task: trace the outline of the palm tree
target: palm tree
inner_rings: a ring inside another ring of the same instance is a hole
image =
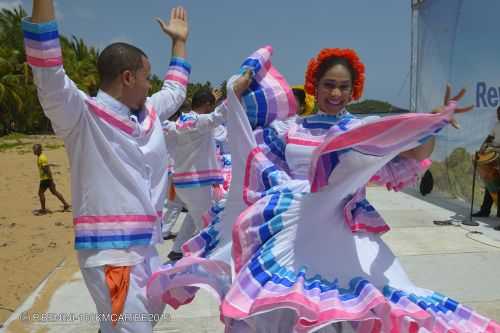
[[[21,57],[20,62],[24,61],[24,57],[23,34],[21,26],[21,22],[22,18],[27,16],[27,12],[20,6],[19,7],[11,10],[7,9],[2,9],[0,12],[0,39],[2,47],[16,50],[20,52],[19,55]]]
[[[0,47],[0,127],[1,125],[0,132],[2,135],[14,130],[16,126],[16,119],[19,112],[22,112],[24,104],[21,95],[21,87],[24,80],[23,75],[18,73],[15,67],[20,65],[17,62],[18,55],[16,50],[9,49],[4,47]]]
[[[99,83],[97,68],[97,61],[99,52],[96,48],[87,46],[83,39],[72,36],[71,41],[64,37],[61,37],[61,42],[63,53],[65,68],[68,74],[73,80],[79,88],[85,91],[91,95],[95,95],[98,89]]]

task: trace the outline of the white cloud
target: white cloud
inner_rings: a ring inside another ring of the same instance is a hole
[[[18,7],[22,5],[22,4],[21,0],[0,0],[0,10],[4,9],[8,9],[10,10]]]

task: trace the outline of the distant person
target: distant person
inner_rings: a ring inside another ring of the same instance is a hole
[[[298,111],[297,109],[297,114],[301,116],[305,116],[313,114],[315,111],[315,102],[314,97],[309,94],[305,92],[303,85],[297,85],[292,87],[292,91],[296,100]]]
[[[480,148],[479,153],[484,154],[488,150],[494,150],[500,153],[500,106],[496,109],[497,115],[497,121],[494,127],[490,133],[486,138]],[[494,201],[492,196],[488,188],[485,188],[485,191],[482,204],[480,210],[472,215],[472,217],[489,217],[491,212],[491,208]],[[500,217],[500,209],[498,209],[498,201],[497,203],[497,217]],[[494,230],[500,230],[500,226],[496,226]]]
[[[36,212],[37,214],[42,215],[48,213],[46,206],[45,192],[48,188],[51,193],[59,199],[63,205],[63,211],[69,211],[70,205],[66,201],[62,195],[56,190],[56,186],[52,176],[47,156],[42,153],[42,148],[41,144],[33,144],[33,152],[37,157],[37,164],[39,172],[40,177],[40,181],[38,194],[40,199],[41,209]]]
[[[224,130],[219,126],[224,122],[226,110],[223,103],[216,108],[217,101],[221,98],[220,91],[216,94],[208,89],[201,89],[193,95],[190,112],[182,114],[176,122],[164,122],[164,132],[168,142],[175,145],[175,151],[173,155],[174,167],[172,182],[175,188],[176,195],[188,210],[188,219],[184,220],[182,227],[176,237],[172,250],[168,255],[169,259],[173,261],[179,260],[182,256],[181,246],[197,232],[203,228],[203,214],[208,211],[216,198],[213,185],[223,184],[224,180],[222,171],[217,160],[215,140],[220,136],[224,136]]]

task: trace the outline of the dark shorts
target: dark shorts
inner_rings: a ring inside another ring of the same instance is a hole
[[[54,183],[52,179],[47,179],[45,180],[41,180],[39,186],[39,190],[41,191],[45,191],[49,188],[54,185]]]

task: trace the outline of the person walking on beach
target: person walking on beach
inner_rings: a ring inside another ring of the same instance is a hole
[[[36,211],[36,215],[42,215],[48,213],[46,206],[45,192],[48,188],[52,194],[60,200],[63,205],[63,211],[69,211],[70,205],[64,198],[61,193],[58,192],[51,172],[50,167],[47,156],[42,153],[42,148],[41,144],[33,144],[33,152],[37,157],[37,166],[39,171],[40,179],[38,195],[39,197],[41,208]]]

